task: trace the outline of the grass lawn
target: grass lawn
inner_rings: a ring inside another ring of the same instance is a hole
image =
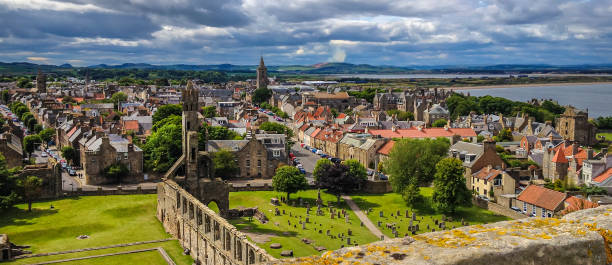
[[[149,265],[147,264],[156,265],[167,265],[166,262],[158,251],[149,251],[143,252],[130,254],[102,257],[87,259],[66,262],[58,263],[56,264],[65,265],[91,265],[114,264],[136,264]]]
[[[397,230],[400,236],[404,236],[408,231],[409,222],[410,218],[405,218],[405,211],[409,210],[410,214],[414,210],[418,221],[423,217],[423,220],[419,222],[413,222],[413,225],[419,224],[420,233],[426,233],[427,223],[432,228],[440,229],[435,225],[434,219],[441,220],[442,215],[431,208],[430,204],[433,188],[427,187],[421,187],[420,192],[426,199],[426,203],[417,209],[412,209],[408,207],[400,194],[395,193],[391,193],[376,195],[365,194],[355,195],[350,195],[353,200],[364,212],[371,207],[372,211],[367,216],[376,226],[379,219],[382,223],[379,229],[388,237],[393,237],[392,230],[386,228],[386,223],[394,223],[398,226]],[[453,222],[446,222],[446,227],[451,228],[455,226],[459,227],[462,219],[471,225],[509,220],[507,217],[494,214],[490,211],[474,206],[471,207],[460,207],[453,218]],[[383,211],[383,217],[379,217],[379,211]],[[401,212],[397,218],[397,210]]]
[[[597,137],[603,136],[607,139],[605,140],[612,141],[612,133],[597,133]]]
[[[156,194],[146,195],[100,196],[88,196],[34,203],[32,212],[27,212],[27,205],[23,204],[0,214],[0,231],[7,234],[12,242],[18,245],[29,245],[33,254],[111,245],[141,241],[145,241],[169,238],[159,221],[155,218]],[[67,257],[77,257],[124,251],[131,249],[140,249],[149,248],[161,245],[178,264],[192,264],[192,258],[183,255],[177,240],[155,244],[77,253],[20,260],[14,264],[41,261],[63,259]],[[80,240],[75,238],[80,235],[87,235],[91,238]],[[49,209],[52,204],[55,209]]]
[[[350,223],[346,223],[344,218],[337,218],[331,219],[328,207],[321,207],[325,215],[321,216],[316,215],[316,208],[317,190],[309,190],[291,194],[291,199],[297,201],[299,197],[303,198],[304,207],[292,207],[285,204],[278,207],[280,211],[285,210],[287,214],[279,216],[274,215],[274,207],[270,202],[270,198],[283,196],[287,194],[270,191],[244,192],[230,192],[230,208],[247,207],[257,207],[264,212],[270,221],[266,224],[262,224],[254,218],[251,222],[246,218],[230,220],[240,231],[245,232],[252,242],[254,242],[275,257],[280,258],[280,251],[289,249],[293,251],[296,257],[322,254],[313,248],[317,246],[323,246],[329,250],[334,250],[347,245],[345,240],[339,238],[333,239],[326,235],[326,230],[331,230],[332,234],[347,233],[349,228],[352,230],[351,243],[363,244],[372,242],[377,240],[376,236],[371,233],[367,228],[360,226],[360,220],[355,215],[342,200],[340,208],[348,211]],[[296,217],[290,217],[289,214],[301,216],[305,221],[306,213],[305,201],[311,205],[310,220],[304,231],[299,223],[300,219]],[[325,205],[330,201],[336,202],[336,196],[322,192],[322,199]],[[269,244],[278,243],[282,245],[282,249],[271,249]],[[303,237],[313,241],[310,245],[301,241]],[[289,220],[292,225],[287,225]],[[266,238],[270,241],[264,242]],[[322,233],[317,232],[322,229]]]

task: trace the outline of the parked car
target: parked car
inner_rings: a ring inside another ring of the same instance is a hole
[[[71,169],[70,171],[69,169],[69,175],[72,176],[76,176],[76,171]]]
[[[41,157],[47,157],[48,156],[46,152],[41,152]]]
[[[510,207],[511,209],[519,213],[521,213],[521,210],[518,208],[514,206]]]
[[[340,163],[341,161],[341,159],[333,157],[329,159],[331,160],[329,161],[332,161],[334,163]]]

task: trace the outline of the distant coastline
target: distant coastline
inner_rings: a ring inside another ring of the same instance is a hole
[[[583,85],[606,84],[612,84],[612,82],[560,82],[556,83],[541,83],[519,84],[496,85],[474,86],[465,86],[445,87],[441,87],[441,89],[454,90],[469,90],[486,89],[499,88],[522,87],[534,87],[557,86],[562,86],[566,85],[570,86],[577,85]]]

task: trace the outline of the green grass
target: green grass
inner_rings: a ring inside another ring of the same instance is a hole
[[[352,230],[354,236],[350,236],[352,245],[355,241],[359,244],[369,243],[377,240],[376,236],[371,233],[367,228],[361,226],[358,218],[342,200],[340,208],[349,211],[350,224],[346,223],[344,218],[330,220],[330,214],[327,207],[322,208],[325,216],[316,216],[316,206],[317,190],[312,190],[298,192],[291,195],[291,199],[297,201],[298,197],[303,198],[304,202],[308,201],[311,206],[310,221],[304,231],[299,223],[300,218],[289,217],[289,211],[302,217],[305,221],[306,207],[292,207],[285,204],[278,207],[280,211],[285,210],[286,215],[275,216],[273,211],[275,207],[270,202],[270,198],[283,196],[287,194],[270,191],[244,192],[230,192],[230,208],[247,207],[252,207],[256,206],[263,211],[270,221],[266,224],[262,224],[254,218],[251,222],[247,218],[243,218],[229,221],[243,232],[259,233],[271,235],[269,242],[257,244],[275,257],[280,258],[280,251],[291,249],[296,257],[321,254],[313,248],[321,245],[330,250],[334,250],[346,245],[346,240],[332,239],[326,235],[326,230],[331,230],[333,234],[343,233],[347,236],[348,228]],[[336,202],[336,197],[322,192],[322,199],[325,205],[330,201]],[[272,249],[268,246],[273,243],[281,243],[282,249]],[[310,244],[302,243],[301,238],[308,238],[314,242]],[[289,219],[292,226],[287,225]],[[317,232],[322,229],[322,233]]]
[[[27,212],[27,205],[21,204],[14,208],[0,214],[0,231],[9,235],[10,241],[18,245],[28,245],[34,254],[104,246],[125,243],[162,239],[171,237],[164,230],[161,224],[155,217],[156,201],[156,194],[146,195],[100,196],[89,196],[34,203],[32,212]],[[178,264],[191,264],[192,259],[188,256],[181,255],[182,251],[177,241],[150,244],[148,248],[161,245]],[[122,248],[76,253],[62,256],[78,257],[98,254],[125,251],[131,249],[140,249],[147,248],[141,245],[128,248]],[[40,261],[63,259],[66,257],[52,256],[36,258]],[[33,258],[18,261],[14,264],[35,262]],[[91,238],[80,240],[75,238],[80,235],[87,235]],[[49,209],[52,204],[55,209]]]
[[[382,223],[379,229],[388,237],[393,237],[392,230],[386,228],[386,223],[394,223],[398,226],[397,229],[401,237],[408,233],[409,218],[405,218],[405,211],[409,210],[410,213],[415,211],[418,221],[423,217],[422,221],[413,223],[413,225],[419,224],[419,230],[418,234],[426,232],[427,224],[432,228],[439,230],[435,224],[434,219],[441,220],[442,214],[432,209],[430,203],[433,189],[428,187],[423,187],[419,190],[425,198],[425,203],[420,207],[413,209],[407,206],[400,194],[394,193],[390,193],[378,195],[362,194],[364,195],[352,195],[351,198],[364,212],[371,207],[372,211],[367,216],[376,226],[379,219]],[[451,228],[455,226],[459,227],[462,219],[471,225],[509,220],[511,220],[504,216],[497,215],[490,211],[474,206],[470,207],[460,207],[453,217],[453,222],[446,222],[446,227]],[[383,217],[379,217],[379,212],[383,210]],[[400,213],[400,217],[396,217],[398,209]]]
[[[167,263],[158,251],[149,251],[145,252],[103,257],[101,257],[86,259],[66,262],[56,263],[62,265],[93,265],[116,264],[130,264],[135,265],[139,264],[146,265],[150,264],[153,265],[167,265]]]
[[[605,137],[607,141],[612,141],[612,133],[597,133],[597,137],[603,136]]]

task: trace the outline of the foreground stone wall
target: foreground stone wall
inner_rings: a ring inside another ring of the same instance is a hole
[[[249,242],[246,236],[240,232],[236,228],[197,199],[180,187],[171,179],[158,184],[157,191],[158,196],[157,211],[157,217],[162,223],[166,231],[179,240],[182,247],[189,250],[192,257],[200,264],[246,264],[265,263],[275,259],[253,243]]]
[[[483,225],[469,226],[451,230],[423,234],[412,237],[382,241],[362,246],[347,248],[325,253],[320,257],[310,257],[270,262],[269,264],[417,264],[489,265],[496,264],[530,265],[537,264],[567,265],[576,264],[612,264],[612,206],[599,206],[601,207],[571,213],[560,219],[552,218],[529,218]]]

